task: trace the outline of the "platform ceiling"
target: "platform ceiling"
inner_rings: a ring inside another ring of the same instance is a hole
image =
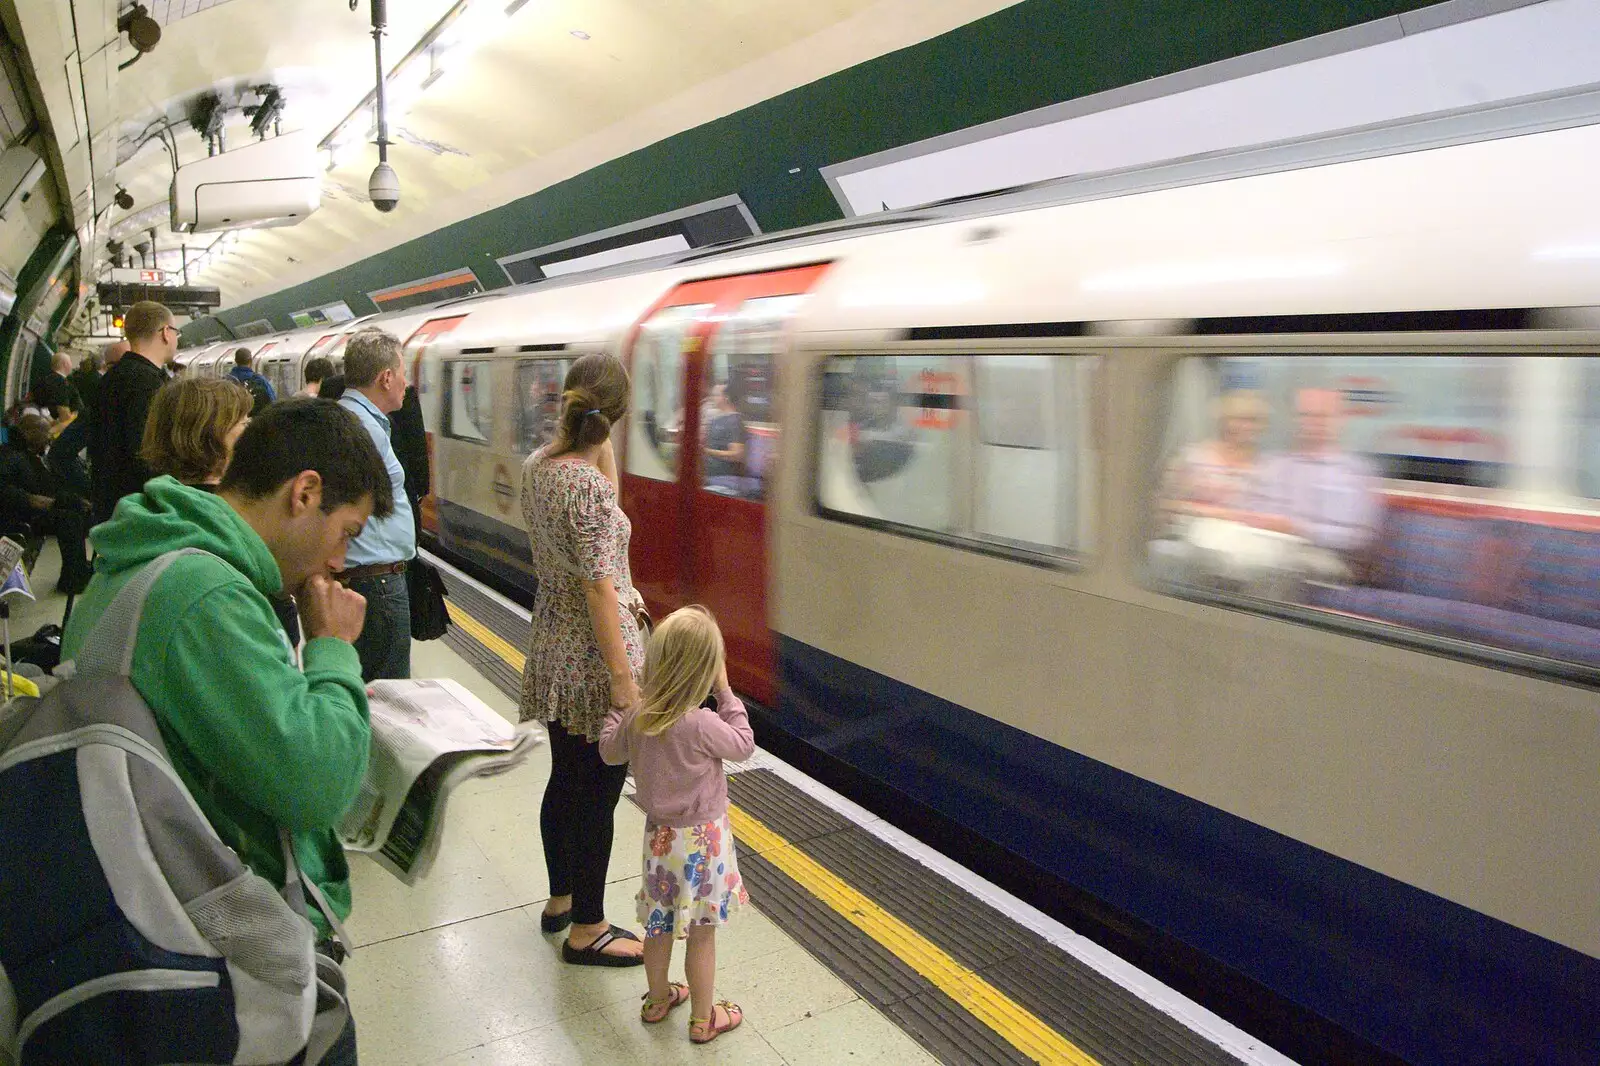
[[[189,280],[221,287],[224,307],[274,291],[529,193],[635,149],[888,51],[901,48],[1012,5],[998,0],[527,0],[473,0],[443,74],[424,90],[402,85],[392,116],[390,159],[403,184],[400,208],[381,215],[367,202],[365,182],[377,159],[376,146],[361,141],[327,157],[323,208],[294,227],[242,231]],[[256,87],[277,85],[287,100],[280,128],[327,134],[371,91],[375,79],[368,0],[257,0],[145,0],[163,30],[160,45],[123,71],[116,69],[136,54],[114,25],[129,0],[16,0],[12,17],[41,97],[52,166],[66,186],[91,281],[105,265],[107,240],[142,243],[153,226],[162,268],[178,269],[185,239],[191,259],[216,239],[215,233],[177,237],[167,228],[172,167],[162,130],[184,164],[206,155],[206,141],[189,123],[196,100],[214,92],[225,103],[249,103]],[[385,60],[390,67],[456,6],[456,0],[390,0]],[[250,141],[249,117],[234,110],[225,127],[228,146]],[[111,205],[118,186],[135,198],[131,211]]]

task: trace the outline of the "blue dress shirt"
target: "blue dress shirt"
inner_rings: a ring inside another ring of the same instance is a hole
[[[383,460],[393,488],[394,510],[386,519],[373,518],[367,522],[360,536],[351,541],[346,556],[346,568],[408,561],[416,555],[415,530],[410,502],[405,492],[404,472],[391,444],[391,422],[363,393],[349,389],[338,401],[341,406],[355,414],[371,436]]]

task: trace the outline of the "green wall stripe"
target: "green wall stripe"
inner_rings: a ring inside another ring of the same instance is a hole
[[[836,219],[841,213],[818,168],[1028,111],[1429,6],[1430,0],[1030,0],[925,42],[882,56],[618,158],[566,181],[410,241],[329,274],[217,315],[229,325],[267,316],[280,328],[291,328],[289,312],[343,298],[353,309],[369,307],[365,292],[467,265],[489,289],[507,284],[495,258],[738,192],[765,232]],[[196,322],[185,330],[194,339],[223,335],[214,323]]]

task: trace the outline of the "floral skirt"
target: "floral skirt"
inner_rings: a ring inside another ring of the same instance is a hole
[[[733,835],[726,815],[714,821],[686,828],[645,825],[643,854],[643,887],[637,896],[638,918],[648,936],[672,935],[680,939],[686,937],[691,926],[717,926],[726,924],[731,913],[750,901],[737,868]]]

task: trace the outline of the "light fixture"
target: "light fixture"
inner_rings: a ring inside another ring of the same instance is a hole
[[[501,35],[503,23],[524,5],[520,2],[505,5],[502,0],[458,0],[384,76],[380,53],[378,57],[378,84],[318,144],[319,149],[336,153],[340,146],[378,125],[380,164],[386,161],[388,114],[378,114],[392,105],[395,114],[400,114],[474,48]],[[381,52],[381,24],[386,23],[385,0],[373,0],[375,51]],[[393,96],[392,104],[385,97]]]
[[[1589,244],[1572,244],[1547,247],[1535,250],[1531,257],[1536,260],[1555,261],[1565,261],[1589,259],[1600,259],[1600,242]]]
[[[162,35],[161,25],[149,16],[147,9],[143,4],[136,4],[117,19],[117,31],[128,35],[129,41],[136,53],[134,57],[119,65],[118,70],[124,70],[132,65],[158,45]]]
[[[588,33],[580,29],[575,29],[570,31],[570,35],[579,40],[586,41],[591,39],[591,35]]]
[[[1245,282],[1273,282],[1328,277],[1342,272],[1342,265],[1331,260],[1241,259],[1157,264],[1101,273],[1084,278],[1080,286],[1084,291],[1101,292],[1140,291]]]
[[[124,188],[119,186],[113,199],[116,206],[125,211],[131,210],[134,206],[134,200],[131,194]]]

